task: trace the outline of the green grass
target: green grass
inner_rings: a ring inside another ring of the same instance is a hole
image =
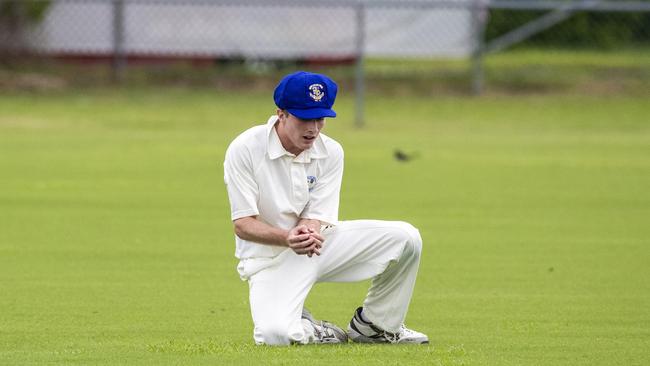
[[[650,95],[650,50],[643,48],[611,51],[548,49],[519,49],[485,55],[482,62],[483,68],[486,94],[554,94],[561,93],[591,95],[618,95],[622,94]],[[437,95],[453,93],[466,94],[470,92],[471,63],[469,59],[445,60],[406,59],[399,62],[391,59],[369,59],[366,63],[366,73],[370,87],[388,92],[403,94],[407,91],[417,94],[430,94]]]
[[[650,342],[650,224],[650,105],[644,97],[549,96],[475,99],[375,97],[368,101],[366,129],[353,128],[352,97],[343,90],[337,109],[341,117],[328,122],[325,132],[342,142],[347,152],[340,218],[406,219],[419,227],[425,241],[421,270],[406,325],[430,334],[430,347],[362,346],[269,348],[253,346],[246,284],[235,273],[234,245],[221,166],[226,144],[243,129],[266,120],[273,107],[268,93],[242,95],[178,89],[152,89],[0,95],[0,365],[80,364],[109,365],[326,364],[357,365],[431,364],[436,365],[648,365]],[[344,325],[363,298],[368,284],[318,284],[307,302],[315,315]],[[391,159],[394,148],[418,153],[420,158],[405,164]]]
[[[608,51],[555,49],[550,48],[510,50],[484,56],[483,63],[486,95],[503,95],[576,94],[596,96],[629,95],[650,97],[650,48],[612,50]],[[355,64],[303,65],[295,62],[271,63],[256,63],[262,68],[239,62],[205,62],[200,65],[187,61],[153,64],[133,62],[126,68],[123,84],[133,87],[156,85],[162,86],[207,87],[228,92],[234,90],[259,93],[272,89],[283,75],[298,68],[316,70],[332,76],[346,89],[354,90]],[[393,59],[369,58],[364,61],[364,72],[367,89],[371,94],[405,96],[471,95],[472,62],[468,59],[438,59],[416,58]],[[83,64],[67,63],[55,60],[34,58],[29,60],[16,60],[0,65],[0,90],[57,91],[110,85],[111,81],[110,63]]]

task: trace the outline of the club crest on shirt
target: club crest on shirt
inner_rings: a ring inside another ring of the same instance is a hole
[[[321,101],[325,94],[324,93],[324,89],[323,85],[319,84],[311,84],[308,88],[310,91],[309,95],[314,101],[319,102]]]
[[[309,190],[311,192],[314,187],[317,180],[318,179],[314,176],[307,176],[308,191]]]

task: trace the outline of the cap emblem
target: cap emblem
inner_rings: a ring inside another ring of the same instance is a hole
[[[320,102],[321,100],[325,95],[323,91],[324,87],[320,84],[311,84],[308,89],[310,90],[309,96],[316,102]]]

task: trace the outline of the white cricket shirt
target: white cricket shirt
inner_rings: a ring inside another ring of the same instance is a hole
[[[258,219],[272,226],[288,230],[295,227],[300,218],[316,219],[329,224],[336,224],[338,220],[339,197],[343,171],[343,149],[339,143],[321,133],[310,149],[304,151],[297,156],[285,150],[281,143],[274,126],[278,120],[278,116],[272,116],[265,125],[261,125],[250,128],[234,139],[226,151],[224,166],[224,177],[230,202],[232,220],[249,216],[258,216]],[[244,240],[236,236],[236,256],[241,259],[260,257],[274,257],[288,248]]]

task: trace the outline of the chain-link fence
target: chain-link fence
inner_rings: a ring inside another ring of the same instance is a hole
[[[5,7],[23,15],[37,8],[37,12],[31,12],[40,19],[22,19],[21,39],[30,50],[48,53],[83,54],[113,54],[116,47],[129,54],[138,55],[216,57],[238,57],[275,59],[298,58],[342,58],[355,57],[361,51],[370,56],[394,57],[465,56],[472,48],[471,8],[463,1],[430,2],[426,1],[396,2],[309,0],[296,1],[276,0],[255,1],[131,0],[72,0],[46,1],[23,1],[3,1]],[[15,32],[6,35],[18,36]]]
[[[646,70],[643,63],[650,51],[650,1],[460,0],[300,0],[0,0],[0,52],[4,60],[32,55],[57,58],[111,61],[113,78],[120,80],[132,70],[128,65],[165,60],[192,60],[217,65],[236,60],[259,73],[288,64],[330,65],[335,64],[348,65],[345,75],[355,82],[360,112],[366,80],[379,88],[387,79],[406,80],[415,85],[427,83],[447,85],[452,90],[463,89],[477,93],[481,92],[486,71],[488,84],[511,72],[503,67],[491,75],[489,55],[511,49],[538,50],[520,55],[519,60],[539,58],[539,62],[520,72],[524,80],[545,62],[543,54],[560,50],[597,50],[609,52],[641,52],[640,71]]]

